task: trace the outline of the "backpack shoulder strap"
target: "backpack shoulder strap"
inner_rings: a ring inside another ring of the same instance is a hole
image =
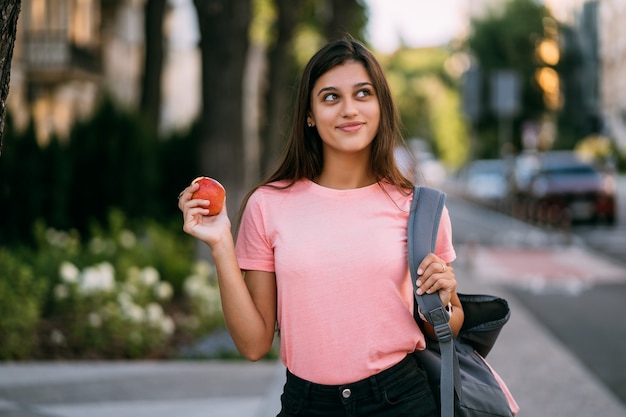
[[[443,324],[447,327],[448,317],[442,306],[438,294],[425,294],[419,297],[416,293],[417,289],[416,282],[419,277],[417,273],[417,268],[426,255],[435,251],[438,229],[445,200],[445,194],[435,189],[416,185],[412,202],[407,233],[409,266],[416,300],[428,322],[435,326]],[[418,318],[416,310],[414,317]]]
[[[455,386],[460,389],[460,377],[455,370],[455,358],[454,342],[449,324],[449,317],[442,304],[438,293],[418,295],[416,282],[419,277],[416,272],[419,264],[427,254],[435,251],[438,229],[445,200],[445,194],[432,188],[415,186],[407,233],[409,265],[416,303],[414,314],[416,320],[421,321],[418,314],[418,306],[428,322],[433,326],[438,339],[441,357],[440,401],[442,417],[454,417],[454,398]]]

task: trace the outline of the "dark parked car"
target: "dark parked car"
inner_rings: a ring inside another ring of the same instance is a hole
[[[518,198],[521,203],[526,205],[526,214],[533,220],[544,222],[550,222],[604,220],[611,224],[615,222],[616,209],[615,188],[615,179],[612,174],[604,171],[593,163],[583,159],[573,152],[546,152],[536,155],[536,163],[533,170],[524,172],[527,179],[526,187],[518,189]],[[525,161],[524,167],[528,168],[528,155],[524,155]]]

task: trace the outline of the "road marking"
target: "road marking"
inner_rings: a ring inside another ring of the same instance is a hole
[[[466,261],[471,260],[470,266],[473,270],[473,274],[479,281],[526,287],[533,291],[544,292],[557,288],[571,293],[577,294],[592,285],[602,283],[613,283],[626,282],[626,268],[605,258],[600,258],[579,247],[553,248],[497,248],[475,247],[470,254],[465,254]]]

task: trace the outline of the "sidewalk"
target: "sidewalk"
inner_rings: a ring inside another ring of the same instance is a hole
[[[626,407],[592,375],[585,368],[567,349],[564,345],[545,329],[530,312],[502,287],[497,286],[490,282],[488,272],[477,267],[473,274],[464,277],[459,286],[459,292],[495,294],[504,297],[509,302],[512,313],[511,318],[502,331],[494,348],[489,355],[488,360],[506,382],[520,406],[521,410],[517,417],[534,417],[538,416],[563,417],[626,417]],[[457,276],[463,273],[463,268],[457,268]],[[626,277],[626,270],[622,270],[622,277]],[[570,259],[570,263],[577,263],[576,259]]]
[[[163,417],[167,416],[204,417],[267,417],[277,415],[284,376],[284,368],[276,362],[253,363],[234,361],[169,361],[163,362],[84,362],[0,364],[0,417]],[[455,266],[461,293],[488,293],[502,296],[509,301],[512,311],[511,320],[505,327],[488,359],[504,379],[521,407],[518,417],[548,416],[553,417],[626,417],[626,408],[608,390],[586,371],[582,364],[557,340],[503,287],[488,279],[489,271],[485,263],[476,263],[472,266],[460,259]]]

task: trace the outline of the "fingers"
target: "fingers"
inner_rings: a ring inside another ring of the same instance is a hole
[[[195,183],[187,187],[182,191],[180,193],[178,196],[178,206],[181,211],[184,211],[185,204],[190,201],[191,201],[191,197],[194,192],[199,188],[199,184]]]
[[[448,268],[445,262],[432,253],[430,253],[424,258],[418,267],[417,274],[420,275],[446,272]]]
[[[177,198],[179,208],[182,212],[184,204],[190,199],[192,192],[193,194],[192,187],[197,186],[196,184],[192,184],[184,189],[180,192]]]
[[[429,254],[420,264],[417,272],[420,277],[416,282],[418,288],[417,295],[428,294],[438,292],[445,292],[451,294],[456,291],[456,280],[453,268],[433,254]]]

